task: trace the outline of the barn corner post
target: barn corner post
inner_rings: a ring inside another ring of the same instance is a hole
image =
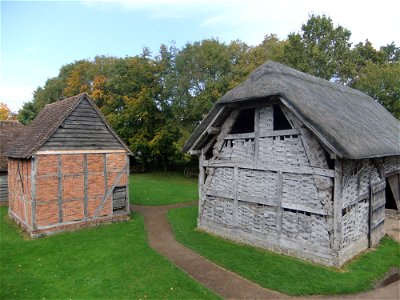
[[[130,204],[129,191],[130,181],[129,183],[130,177],[130,159],[128,153],[126,156],[126,169],[127,167],[126,174],[127,178],[126,187],[126,211],[129,216],[130,214]]]
[[[32,207],[32,219],[31,217],[32,224],[32,229],[35,230],[37,229],[36,222],[36,174],[37,164],[37,160],[36,156],[33,155],[31,159],[31,187]]]
[[[342,236],[342,191],[343,185],[342,187],[343,173],[343,161],[336,158],[334,166],[335,167],[334,182],[333,207],[333,224],[334,222],[333,228],[334,228],[333,232],[334,236],[333,240],[334,260],[334,265],[340,265],[340,255]]]
[[[201,216],[203,204],[203,189],[205,178],[205,171],[204,162],[205,158],[204,149],[202,149],[199,155],[199,168],[198,187],[199,202],[198,209],[198,214],[197,223],[200,228],[201,225]]]

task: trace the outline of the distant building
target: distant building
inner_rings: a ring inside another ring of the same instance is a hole
[[[127,219],[129,214],[128,180],[130,151],[127,147],[112,129],[92,100],[85,93],[47,105],[7,150],[9,178],[9,216],[22,226],[32,237],[36,237],[62,231],[100,223]]]
[[[8,163],[7,158],[4,154],[6,150],[9,146],[12,141],[15,140],[23,128],[24,126],[19,122],[15,120],[6,120],[4,121],[0,121],[0,204],[8,204],[8,172],[7,174],[8,167]]]
[[[200,156],[199,191],[200,195],[198,227],[221,236],[323,264],[340,266],[363,250],[377,244],[384,234],[385,206],[399,210],[400,138],[399,134],[400,122],[376,101],[362,92],[311,76],[274,62],[268,62],[252,73],[247,80],[224,95],[214,106],[186,143],[183,150]]]

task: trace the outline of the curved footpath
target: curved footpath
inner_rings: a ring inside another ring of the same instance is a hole
[[[348,295],[330,296],[291,297],[281,293],[264,288],[236,274],[217,265],[176,241],[167,218],[167,213],[169,209],[194,205],[198,202],[192,202],[163,206],[131,206],[131,211],[137,212],[143,215],[145,224],[148,234],[149,243],[152,248],[170,260],[195,280],[199,282],[225,299],[328,299],[400,299],[400,282],[397,281],[388,285],[388,286],[361,293]]]

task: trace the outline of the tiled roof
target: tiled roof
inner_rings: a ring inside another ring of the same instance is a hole
[[[15,140],[19,135],[22,131],[24,127],[24,125],[19,122],[15,120],[7,120],[3,121],[0,121],[0,171],[7,171],[7,159],[4,155],[5,151],[9,148],[13,140]]]

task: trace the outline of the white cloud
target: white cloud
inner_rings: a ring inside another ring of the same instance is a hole
[[[22,107],[23,103],[30,101],[33,97],[33,92],[35,89],[35,87],[26,85],[6,85],[2,84],[0,91],[0,102],[7,104],[11,111],[16,112]]]
[[[153,18],[173,19],[178,18],[190,18],[191,14],[204,14],[204,19],[198,27],[211,29],[220,30],[219,37],[234,36],[235,32],[242,35],[234,37],[255,45],[262,40],[253,40],[274,32],[281,38],[285,38],[291,32],[298,31],[311,13],[328,15],[335,23],[343,26],[352,31],[352,42],[356,43],[368,39],[377,47],[395,41],[396,45],[400,45],[400,36],[397,31],[400,26],[400,19],[397,14],[400,9],[400,2],[396,0],[387,0],[377,5],[375,1],[360,1],[337,0],[333,1],[307,0],[299,1],[291,0],[179,0],[84,0],[83,3],[88,6],[105,9],[109,9],[117,7],[124,10],[143,10],[151,14]]]

